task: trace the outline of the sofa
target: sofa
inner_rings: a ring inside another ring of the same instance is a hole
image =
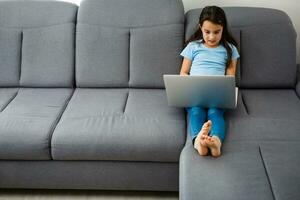
[[[179,191],[180,199],[296,199],[300,197],[299,189],[300,139],[300,94],[296,63],[296,33],[288,16],[282,11],[264,8],[229,7],[224,8],[234,35],[238,41],[241,57],[236,78],[239,92],[237,109],[226,111],[227,134],[223,149],[223,154],[220,158],[200,157],[193,148],[188,134],[189,130],[184,109],[168,106],[163,81],[162,74],[178,74],[183,60],[179,55],[186,40],[194,30],[201,9],[194,9],[184,14],[183,3],[179,0],[83,0],[79,7],[70,3],[55,1],[0,1],[0,188],[120,190],[167,191]]]

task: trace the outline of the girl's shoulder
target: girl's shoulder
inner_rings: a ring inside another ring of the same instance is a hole
[[[197,48],[197,49],[202,47],[202,40],[194,40],[196,41],[192,41],[188,43],[187,47],[192,48]]]
[[[232,50],[236,50],[237,48],[234,44],[227,42],[227,43]]]
[[[198,45],[202,43],[202,40],[195,40],[190,42],[187,44],[193,46]]]
[[[232,58],[235,59],[239,58],[240,57],[239,52],[237,48],[234,44],[228,42],[228,44],[232,51]]]

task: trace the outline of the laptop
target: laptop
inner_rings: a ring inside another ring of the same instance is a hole
[[[201,107],[212,108],[210,107],[221,108],[234,109],[237,104],[238,89],[235,85],[235,77],[230,75],[198,76],[164,75],[163,77],[167,95],[168,106],[182,107],[203,106]]]

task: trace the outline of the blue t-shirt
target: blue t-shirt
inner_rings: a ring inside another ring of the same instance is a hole
[[[186,46],[186,47],[181,53],[180,55],[192,61],[192,63],[190,71],[190,75],[225,75],[226,62],[227,58],[227,52],[224,46],[220,45],[214,48],[210,48],[206,47],[202,41],[203,40],[199,40],[191,42]],[[232,59],[236,60],[237,59],[239,58],[239,54],[236,47],[234,45],[230,44],[229,45],[232,50]]]

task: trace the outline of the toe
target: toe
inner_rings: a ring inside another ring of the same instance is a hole
[[[211,126],[212,125],[212,121],[210,120],[209,120],[206,122],[208,126]]]

